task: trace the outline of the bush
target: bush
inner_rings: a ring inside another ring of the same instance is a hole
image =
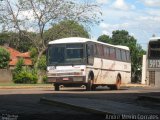
[[[0,69],[2,69],[7,68],[10,60],[10,55],[8,51],[4,48],[0,47]]]
[[[43,83],[47,83],[47,75],[46,75],[44,76],[43,77]]]
[[[15,73],[19,73],[21,70],[22,72],[22,70],[24,63],[24,59],[22,58],[20,58],[16,64],[16,66],[14,70]]]
[[[46,70],[47,67],[46,62],[46,56],[43,55],[38,62],[38,69],[42,70]]]
[[[33,70],[28,69],[30,68],[22,68],[22,70],[18,72],[16,71],[14,71],[13,80],[15,83],[22,83],[29,84],[33,84],[37,83],[38,78],[37,73]]]

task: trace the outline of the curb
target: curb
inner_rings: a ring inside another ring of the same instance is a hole
[[[125,87],[150,87],[148,85],[140,84],[123,84],[120,86]]]
[[[78,110],[89,112],[95,114],[99,114],[104,115],[108,114],[113,115],[113,113],[106,112],[99,110],[94,109],[85,107],[83,107],[76,105],[63,102],[58,101],[56,100],[50,99],[43,97],[41,98],[40,99],[40,103],[44,103],[48,104],[55,105],[59,106],[73,109]]]

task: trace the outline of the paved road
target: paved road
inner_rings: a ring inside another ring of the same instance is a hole
[[[24,120],[32,120],[30,119],[39,120],[52,120],[50,119],[59,120],[63,120],[61,119],[70,120],[84,120],[89,119],[96,120],[96,119],[100,120],[104,120],[106,116],[100,115],[101,116],[94,115],[90,113],[86,113],[82,111],[70,109],[71,108],[62,108],[64,107],[50,105],[42,104],[39,101],[41,97],[50,97],[54,96],[59,97],[69,97],[84,98],[106,100],[104,99],[115,101],[133,104],[137,105],[141,105],[146,107],[150,107],[154,109],[159,109],[159,106],[150,104],[150,105],[145,106],[147,105],[143,102],[139,102],[136,98],[140,95],[153,95],[155,96],[160,95],[160,90],[158,89],[144,88],[139,87],[135,87],[131,88],[124,88],[118,91],[112,91],[104,88],[100,88],[96,91],[86,91],[82,88],[64,88],[60,90],[62,91],[54,91],[53,89],[49,88],[19,89],[0,89],[0,119],[8,115],[12,116],[16,115],[18,116],[18,120],[20,119]]]
[[[87,113],[80,111],[73,110],[69,108],[65,108],[57,106],[42,104],[39,102],[41,97],[48,97],[52,95],[56,92],[53,91],[53,89],[45,88],[47,89],[39,89],[35,88],[33,89],[8,89],[10,90],[4,89],[0,89],[0,120],[2,119],[3,120],[5,116],[6,117],[18,116],[18,120],[61,120],[82,120],[91,119],[96,120],[105,118],[104,116],[102,117],[96,116],[90,113]]]

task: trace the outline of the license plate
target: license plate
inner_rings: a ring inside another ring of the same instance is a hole
[[[69,80],[69,78],[63,78],[63,80]]]

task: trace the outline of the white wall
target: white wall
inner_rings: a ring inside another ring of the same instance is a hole
[[[142,66],[142,75],[141,84],[146,84],[146,69],[147,65],[146,60],[146,55],[143,55]]]

